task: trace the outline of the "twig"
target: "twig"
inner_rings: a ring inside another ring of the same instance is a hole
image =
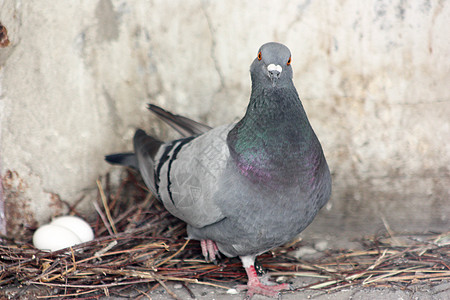
[[[156,268],[162,265],[173,258],[173,257],[177,256],[180,252],[184,250],[186,246],[189,242],[191,240],[187,239],[183,246],[176,252],[175,253],[164,260],[156,265],[155,268]]]
[[[385,257],[388,250],[386,249],[384,249],[382,255],[378,257],[378,258],[372,265],[367,268],[367,270],[372,270],[376,267],[382,263],[384,257]]]
[[[82,291],[75,293],[68,294],[64,294],[64,297],[75,297],[92,293],[99,291],[99,289],[92,289],[94,290]],[[38,299],[42,299],[57,298],[61,298],[61,295],[48,295],[42,296],[36,295],[35,297]]]
[[[389,235],[393,242],[393,245],[396,246],[402,246],[402,244],[395,236],[393,232],[390,227],[390,226],[384,216],[385,215],[381,215],[381,218],[384,225]]]
[[[168,294],[170,294],[173,298],[178,300],[179,299],[176,294],[172,291],[171,290],[163,281],[157,278],[155,278],[162,287],[166,290]]]
[[[99,215],[108,232],[112,237],[113,233],[111,229],[111,227],[107,220],[105,216],[96,202],[93,202],[94,207]]]
[[[118,244],[117,240],[114,240],[111,242],[105,247],[101,249],[94,253],[94,256],[99,258],[106,253],[111,249]]]
[[[106,215],[111,226],[113,230],[114,234],[117,234],[117,230],[115,226],[114,222],[111,216],[110,210],[108,206],[105,194],[101,183],[99,179],[98,178],[96,182],[100,193],[100,194],[103,205],[105,209]]]
[[[186,290],[192,299],[195,299],[196,298],[195,295],[185,282],[180,283],[182,284],[182,285]]]

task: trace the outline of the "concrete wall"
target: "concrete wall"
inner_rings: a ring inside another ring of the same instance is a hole
[[[32,1],[2,0],[0,4],[0,21],[8,30],[10,45],[0,50],[1,172],[9,233],[20,233],[22,227],[47,221],[50,217],[68,211],[60,200],[72,203],[85,196],[79,207],[91,212],[96,193],[95,180],[112,168],[103,161],[103,154],[132,149],[130,140],[136,127],[142,127],[163,137],[167,135],[167,127],[161,127],[144,108],[149,101],[215,126],[233,121],[243,114],[248,101],[250,87],[249,66],[261,44],[268,41],[279,41],[289,46],[293,54],[294,80],[310,119],[322,143],[334,177],[334,191],[332,200],[312,227],[343,231],[374,231],[381,228],[381,216],[396,230],[448,229],[450,224],[450,28],[450,1],[444,1],[215,1],[52,1],[48,0]]]

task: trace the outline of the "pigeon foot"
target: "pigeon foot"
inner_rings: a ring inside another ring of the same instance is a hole
[[[236,286],[237,291],[238,290],[247,290],[246,297],[246,299],[250,299],[252,298],[254,294],[258,294],[263,295],[268,297],[279,298],[280,294],[281,291],[286,290],[290,290],[290,285],[285,283],[284,284],[272,285],[265,285],[259,282],[259,283],[251,285],[240,285]]]
[[[246,299],[251,299],[254,294],[260,294],[269,297],[279,297],[281,291],[285,290],[289,290],[291,289],[290,285],[286,283],[282,284],[267,285],[262,283],[259,279],[256,272],[255,267],[252,265],[245,268],[249,279],[247,285],[240,285],[236,286],[236,289],[241,290],[247,290]]]
[[[208,262],[212,261],[214,262],[220,257],[218,248],[215,242],[211,240],[201,240],[201,243],[202,253],[205,258],[206,261]]]

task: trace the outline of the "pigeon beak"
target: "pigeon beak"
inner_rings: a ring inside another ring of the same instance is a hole
[[[270,64],[269,64],[267,68],[269,77],[272,81],[272,82],[274,86],[277,80],[280,76],[282,71],[282,67],[280,65]]]

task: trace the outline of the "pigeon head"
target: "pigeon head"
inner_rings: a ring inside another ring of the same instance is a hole
[[[291,55],[290,50],[284,45],[279,43],[272,42],[262,45],[258,51],[257,57],[254,60],[250,68],[252,83],[256,85],[261,85],[264,87],[280,87],[292,83],[292,78]]]

